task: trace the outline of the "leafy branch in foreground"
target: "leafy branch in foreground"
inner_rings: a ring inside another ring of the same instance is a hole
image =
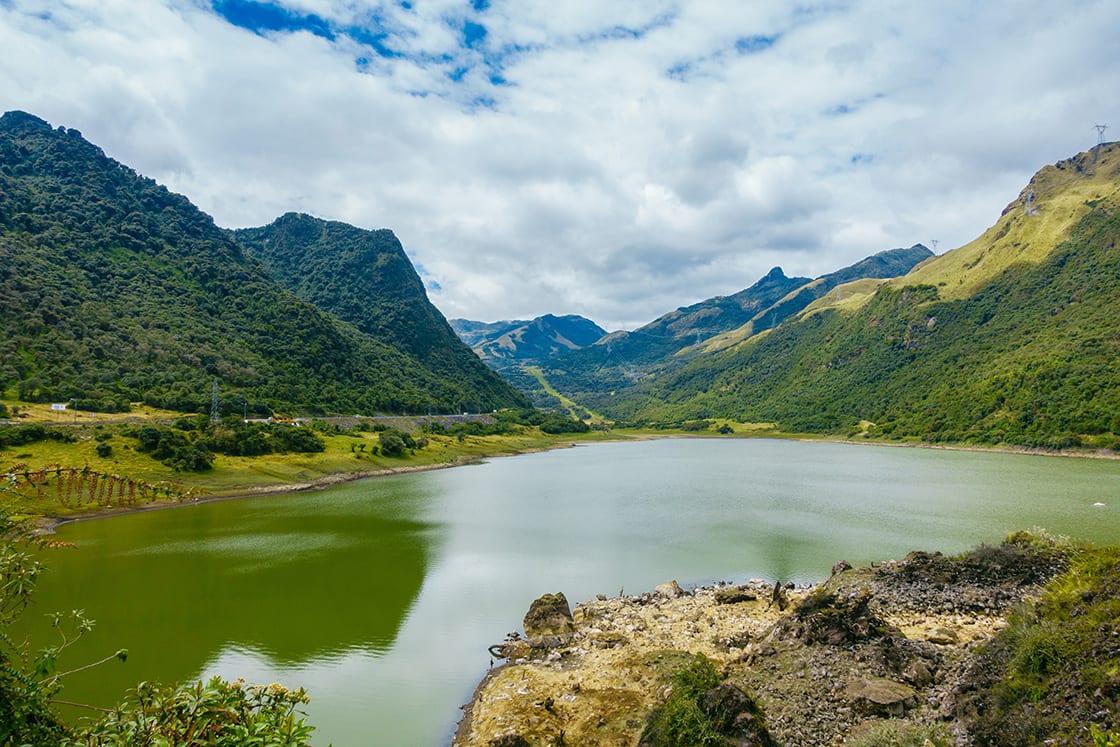
[[[240,747],[244,745],[260,745],[270,747],[294,747],[307,744],[312,729],[297,709],[310,701],[304,689],[290,690],[278,684],[264,686],[246,685],[241,679],[229,683],[216,676],[205,684],[201,682],[191,685],[167,686],[145,682],[136,686],[117,707],[84,733],[64,743],[67,747],[129,744],[142,745],[175,745],[189,747]]]

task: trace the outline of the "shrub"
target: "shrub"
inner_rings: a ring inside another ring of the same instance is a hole
[[[386,429],[380,433],[378,437],[381,453],[385,456],[393,457],[402,455],[406,448],[405,442],[403,438],[403,434],[395,429]]]
[[[289,690],[280,685],[247,686],[240,680],[229,682],[216,677],[207,682],[171,687],[147,682],[137,685],[114,710],[77,740],[63,743],[75,747],[79,745],[95,746],[157,744],[197,746],[230,747],[252,744],[298,747],[308,744],[312,729],[297,710],[309,700],[304,690]]]
[[[719,685],[721,680],[712,663],[705,657],[697,655],[689,666],[680,669],[672,674],[673,690],[663,705],[654,710],[642,734],[640,743],[644,745],[712,747],[725,745],[723,737],[715,730],[709,718],[701,709],[699,701],[703,694]]]
[[[587,433],[591,428],[584,422],[556,414],[550,414],[545,416],[539,426],[542,432],[553,435],[573,433]]]

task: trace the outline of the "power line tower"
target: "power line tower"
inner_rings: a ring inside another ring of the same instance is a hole
[[[1094,156],[1093,163],[1097,161],[1101,147],[1104,143],[1104,133],[1108,128],[1108,124],[1095,124],[1094,127],[1097,131],[1098,135],[1098,142],[1094,150]]]
[[[219,394],[219,382],[217,378],[215,378],[212,387],[212,397],[210,413],[210,420],[211,424],[217,424],[220,419]]]
[[[934,254],[938,253],[937,252],[937,248],[939,243],[939,239],[930,239],[931,249]]]

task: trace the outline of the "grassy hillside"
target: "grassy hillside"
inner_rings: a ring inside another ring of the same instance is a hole
[[[1115,322],[1120,305],[1120,196],[1117,192],[1117,146],[1109,146],[1095,160],[1091,153],[1043,170],[1035,180],[1038,215],[1004,213],[999,226],[968,246],[925,264],[905,278],[891,281],[846,308],[810,308],[797,320],[732,349],[703,357],[676,373],[644,387],[640,396],[615,401],[611,414],[627,417],[679,419],[720,415],[750,421],[778,421],[784,428],[831,432],[862,431],[861,420],[873,423],[867,432],[888,437],[1061,447],[1079,445],[1115,447],[1120,433],[1120,331]],[[1003,255],[1017,244],[1025,251],[1017,262]],[[1064,239],[1044,251],[1043,239],[1057,235]],[[1032,223],[1047,211],[1056,216],[1052,221]],[[959,287],[976,288],[964,296]]]
[[[460,407],[465,389],[455,373],[434,372],[405,351],[365,334],[285,290],[192,203],[112,160],[74,130],[56,129],[32,115],[11,111],[0,118],[0,388],[27,402],[69,402],[86,410],[125,410],[131,401],[183,411],[208,411],[212,381],[220,380],[223,411],[260,412],[278,408],[306,411],[368,412]],[[480,392],[476,398],[482,406],[498,406],[510,397],[507,389],[503,398]]]

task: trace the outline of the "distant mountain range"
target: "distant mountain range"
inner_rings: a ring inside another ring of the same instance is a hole
[[[557,350],[553,354],[530,361],[484,356],[488,363],[543,406],[554,406],[555,398],[541,382],[542,374],[549,386],[593,410],[610,411],[613,400],[642,382],[679,369],[711,346],[718,346],[773,328],[843,282],[859,278],[884,278],[903,273],[934,255],[922,245],[882,252],[821,278],[787,277],[778,266],[749,288],[728,296],[716,297],[670,312],[634,331],[610,333],[590,345]],[[540,368],[543,373],[526,376],[519,366],[526,362]]]
[[[789,430],[888,436],[892,438],[1052,447],[1076,445],[1120,449],[1120,146],[1112,142],[1040,170],[992,226],[972,243],[922,262],[923,247],[912,247],[905,260],[918,266],[889,280],[853,269],[840,284],[821,278],[774,302],[744,325],[677,351],[678,366],[621,346],[638,334],[608,337],[593,347],[551,360],[544,374],[551,385],[580,404],[624,420],[676,422],[704,417],[778,423]],[[767,316],[783,319],[776,327]]]
[[[482,409],[527,405],[526,399],[479,362],[430,303],[420,281],[391,231],[369,231],[289,213],[265,228],[226,232],[188,201],[114,161],[72,129],[55,128],[31,114],[8,111],[0,119],[0,389],[27,401],[70,401],[86,409],[119,410],[136,401],[183,411],[208,410],[213,381],[219,381],[223,408],[237,412],[275,408],[311,412],[362,412]]]
[[[498,365],[505,363],[529,363],[540,362],[564,352],[581,349],[596,342],[606,335],[606,331],[590,320],[577,315],[556,316],[549,314],[527,321],[521,320],[487,323],[462,319],[450,319],[451,328],[483,359]]]

